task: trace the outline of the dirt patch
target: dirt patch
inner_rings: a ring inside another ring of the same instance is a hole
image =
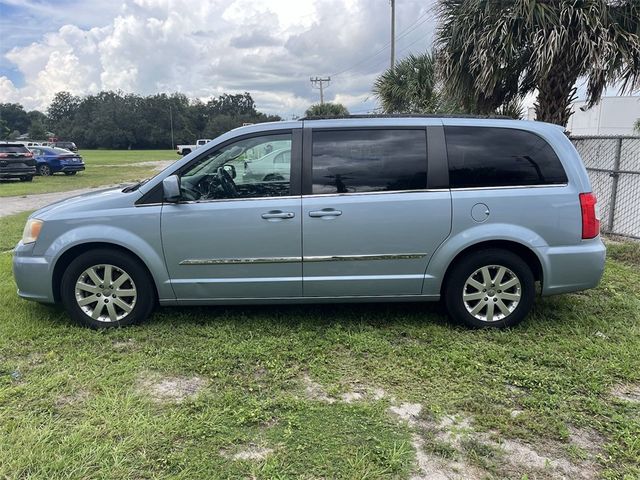
[[[415,480],[479,480],[485,477],[485,472],[463,460],[461,455],[457,455],[453,458],[446,458],[433,452],[427,446],[426,437],[437,438],[438,441],[445,442],[450,441],[456,433],[456,426],[461,424],[468,425],[467,418],[462,422],[453,417],[448,416],[444,417],[438,422],[421,419],[422,405],[417,403],[403,403],[399,405],[393,405],[388,409],[389,413],[418,430],[412,434],[411,442],[416,454],[417,471],[410,479]]]
[[[402,420],[407,421],[411,425],[416,425],[418,421],[419,416],[422,410],[422,404],[403,403],[400,405],[393,405],[389,408],[389,412]]]
[[[155,172],[161,171],[170,165],[176,162],[178,160],[162,160],[160,161],[149,161],[128,163],[112,164],[107,164],[99,165],[102,167],[154,167]]]
[[[381,400],[386,397],[386,392],[381,388],[370,388],[360,384],[352,384],[350,391],[341,394],[340,399],[346,403],[352,403],[360,401],[366,401],[370,400],[377,401]]]
[[[305,394],[308,399],[320,401],[331,404],[335,403],[336,399],[328,395],[327,393],[321,385],[313,380],[311,378],[308,374],[304,374],[302,379],[305,390]]]
[[[410,480],[479,480],[485,477],[485,473],[479,469],[464,462],[453,459],[446,459],[425,451],[425,440],[419,435],[415,433],[412,437],[412,445],[416,452],[416,461],[419,472],[412,476]]]
[[[60,409],[71,406],[75,406],[80,404],[87,400],[90,396],[89,392],[85,390],[80,390],[75,391],[70,394],[66,395],[62,395],[57,398],[54,403],[56,408]]]
[[[148,396],[157,403],[179,403],[189,398],[195,397],[208,383],[205,379],[196,376],[192,377],[174,376],[163,376],[152,374],[139,377],[136,390]]]
[[[226,449],[223,449],[219,452],[221,456],[237,461],[262,461],[269,455],[275,451],[271,448],[261,447],[253,443],[237,448],[233,453]]]
[[[349,386],[350,390],[336,397],[328,394],[322,385],[316,382],[306,373],[302,376],[302,382],[304,386],[306,398],[332,404],[338,401],[346,403],[354,403],[360,401],[367,401],[371,400],[376,401],[380,400],[386,397],[386,392],[381,388],[373,388],[357,383],[351,383]]]
[[[115,351],[123,352],[124,351],[130,351],[134,349],[137,345],[136,341],[131,338],[123,340],[117,340],[112,342],[112,346]]]
[[[590,428],[579,428],[571,426],[569,429],[569,439],[570,443],[582,449],[592,455],[596,455],[600,453],[605,442],[605,438],[598,432]]]
[[[635,403],[640,403],[640,384],[621,384],[614,386],[611,390],[611,395],[620,400]]]
[[[578,478],[587,480],[597,478],[598,468],[595,458],[605,440],[594,430],[570,428],[570,444],[578,447],[588,453],[588,459],[573,461],[566,457],[567,444],[548,440],[532,444],[513,439],[501,439],[496,431],[482,432],[475,431],[473,418],[466,415],[446,415],[437,419],[424,417],[421,404],[405,403],[389,407],[389,413],[399,419],[408,423],[414,430],[411,443],[416,452],[417,472],[412,479],[440,479],[444,480],[463,479],[480,479],[489,477],[504,478],[519,478],[523,477],[553,479]]]

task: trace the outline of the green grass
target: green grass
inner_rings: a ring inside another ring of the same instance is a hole
[[[449,323],[438,305],[409,304],[182,308],[160,308],[148,323],[133,328],[96,332],[74,326],[60,309],[24,301],[16,297],[9,253],[0,254],[0,478],[195,478],[407,478],[415,471],[411,427],[388,414],[388,405],[414,401],[423,405],[423,421],[458,414],[473,419],[459,450],[433,436],[423,448],[442,459],[461,458],[488,471],[489,478],[547,478],[537,472],[504,470],[504,457],[472,435],[474,431],[542,446],[551,442],[563,445],[570,458],[581,458],[585,452],[568,442],[569,428],[592,428],[604,439],[595,463],[602,478],[639,478],[640,469],[640,405],[611,396],[612,386],[640,384],[640,268],[632,246],[625,248],[624,261],[609,259],[602,285],[588,292],[539,299],[530,317],[520,327],[505,331],[470,331]],[[205,385],[198,394],[179,403],[154,401],[145,379],[196,376]],[[386,390],[382,399],[327,403],[305,393],[305,374],[336,398],[355,387]],[[11,247],[20,236],[26,214],[0,219],[1,250]],[[252,445],[273,450],[262,460],[233,460],[232,455]],[[523,412],[515,418],[510,414],[515,409]]]
[[[128,163],[135,163],[151,161],[166,160],[176,160],[182,158],[173,150],[81,150],[79,153],[84,157],[86,164],[97,165]]]
[[[135,165],[138,163],[167,160],[176,160],[180,158],[171,150],[126,151],[108,150],[84,150],[80,152],[86,162],[86,170],[73,176],[67,176],[61,173],[48,177],[34,177],[33,182],[21,182],[14,180],[8,180],[0,181],[0,197],[64,191],[129,182],[143,179],[155,174],[153,165]]]

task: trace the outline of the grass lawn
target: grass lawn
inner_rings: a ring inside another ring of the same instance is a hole
[[[600,288],[586,292],[539,299],[531,316],[518,328],[506,331],[470,331],[449,323],[437,305],[411,304],[182,308],[159,309],[148,323],[134,328],[97,332],[73,326],[61,310],[21,300],[15,295],[10,253],[0,254],[0,478],[58,479],[73,478],[201,479],[206,478],[338,478],[361,479],[429,477],[438,473],[465,478],[629,478],[640,478],[640,269],[638,245],[613,244]],[[18,241],[26,214],[0,219],[0,234],[3,250]]]
[[[152,164],[142,165],[136,165],[137,163],[176,160],[181,158],[170,150],[121,150],[83,150],[80,152],[86,162],[86,170],[73,176],[67,176],[61,173],[48,177],[35,176],[32,182],[21,182],[14,180],[8,180],[0,181],[0,197],[44,193],[79,189],[139,180],[154,175],[156,166]]]

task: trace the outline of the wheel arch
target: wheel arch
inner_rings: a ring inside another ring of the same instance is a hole
[[[541,260],[531,247],[519,242],[512,240],[501,240],[488,240],[482,241],[469,245],[457,253],[448,264],[440,286],[440,295],[443,295],[444,289],[453,266],[461,259],[478,251],[493,248],[503,249],[514,253],[524,260],[531,269],[535,280],[542,284],[544,279],[544,272]]]
[[[154,277],[149,268],[139,255],[127,248],[120,245],[107,242],[87,242],[73,246],[61,254],[54,266],[52,277],[52,291],[55,302],[57,303],[61,301],[61,290],[62,276],[73,259],[84,253],[98,249],[108,249],[120,252],[128,255],[134,258],[145,270],[151,280],[156,301],[159,297],[158,288]]]

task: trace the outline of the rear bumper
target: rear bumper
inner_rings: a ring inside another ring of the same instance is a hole
[[[55,303],[52,287],[52,265],[47,257],[32,256],[33,244],[25,245],[19,243],[14,250],[13,265],[13,272],[15,280],[18,287],[18,295],[23,298],[43,303]]]
[[[544,247],[538,249],[539,256],[543,262],[544,276],[543,280],[542,295],[544,296],[589,289],[598,285],[604,272],[606,249],[600,238],[589,240],[584,240],[578,246]]]
[[[0,167],[0,178],[10,178],[27,176],[31,176],[35,175],[36,171],[35,166],[31,166],[27,167],[14,167],[16,168],[8,167]]]
[[[65,172],[74,172],[81,171],[85,170],[85,165],[83,164],[75,164],[73,165],[68,165],[62,166],[60,170],[58,171]]]

